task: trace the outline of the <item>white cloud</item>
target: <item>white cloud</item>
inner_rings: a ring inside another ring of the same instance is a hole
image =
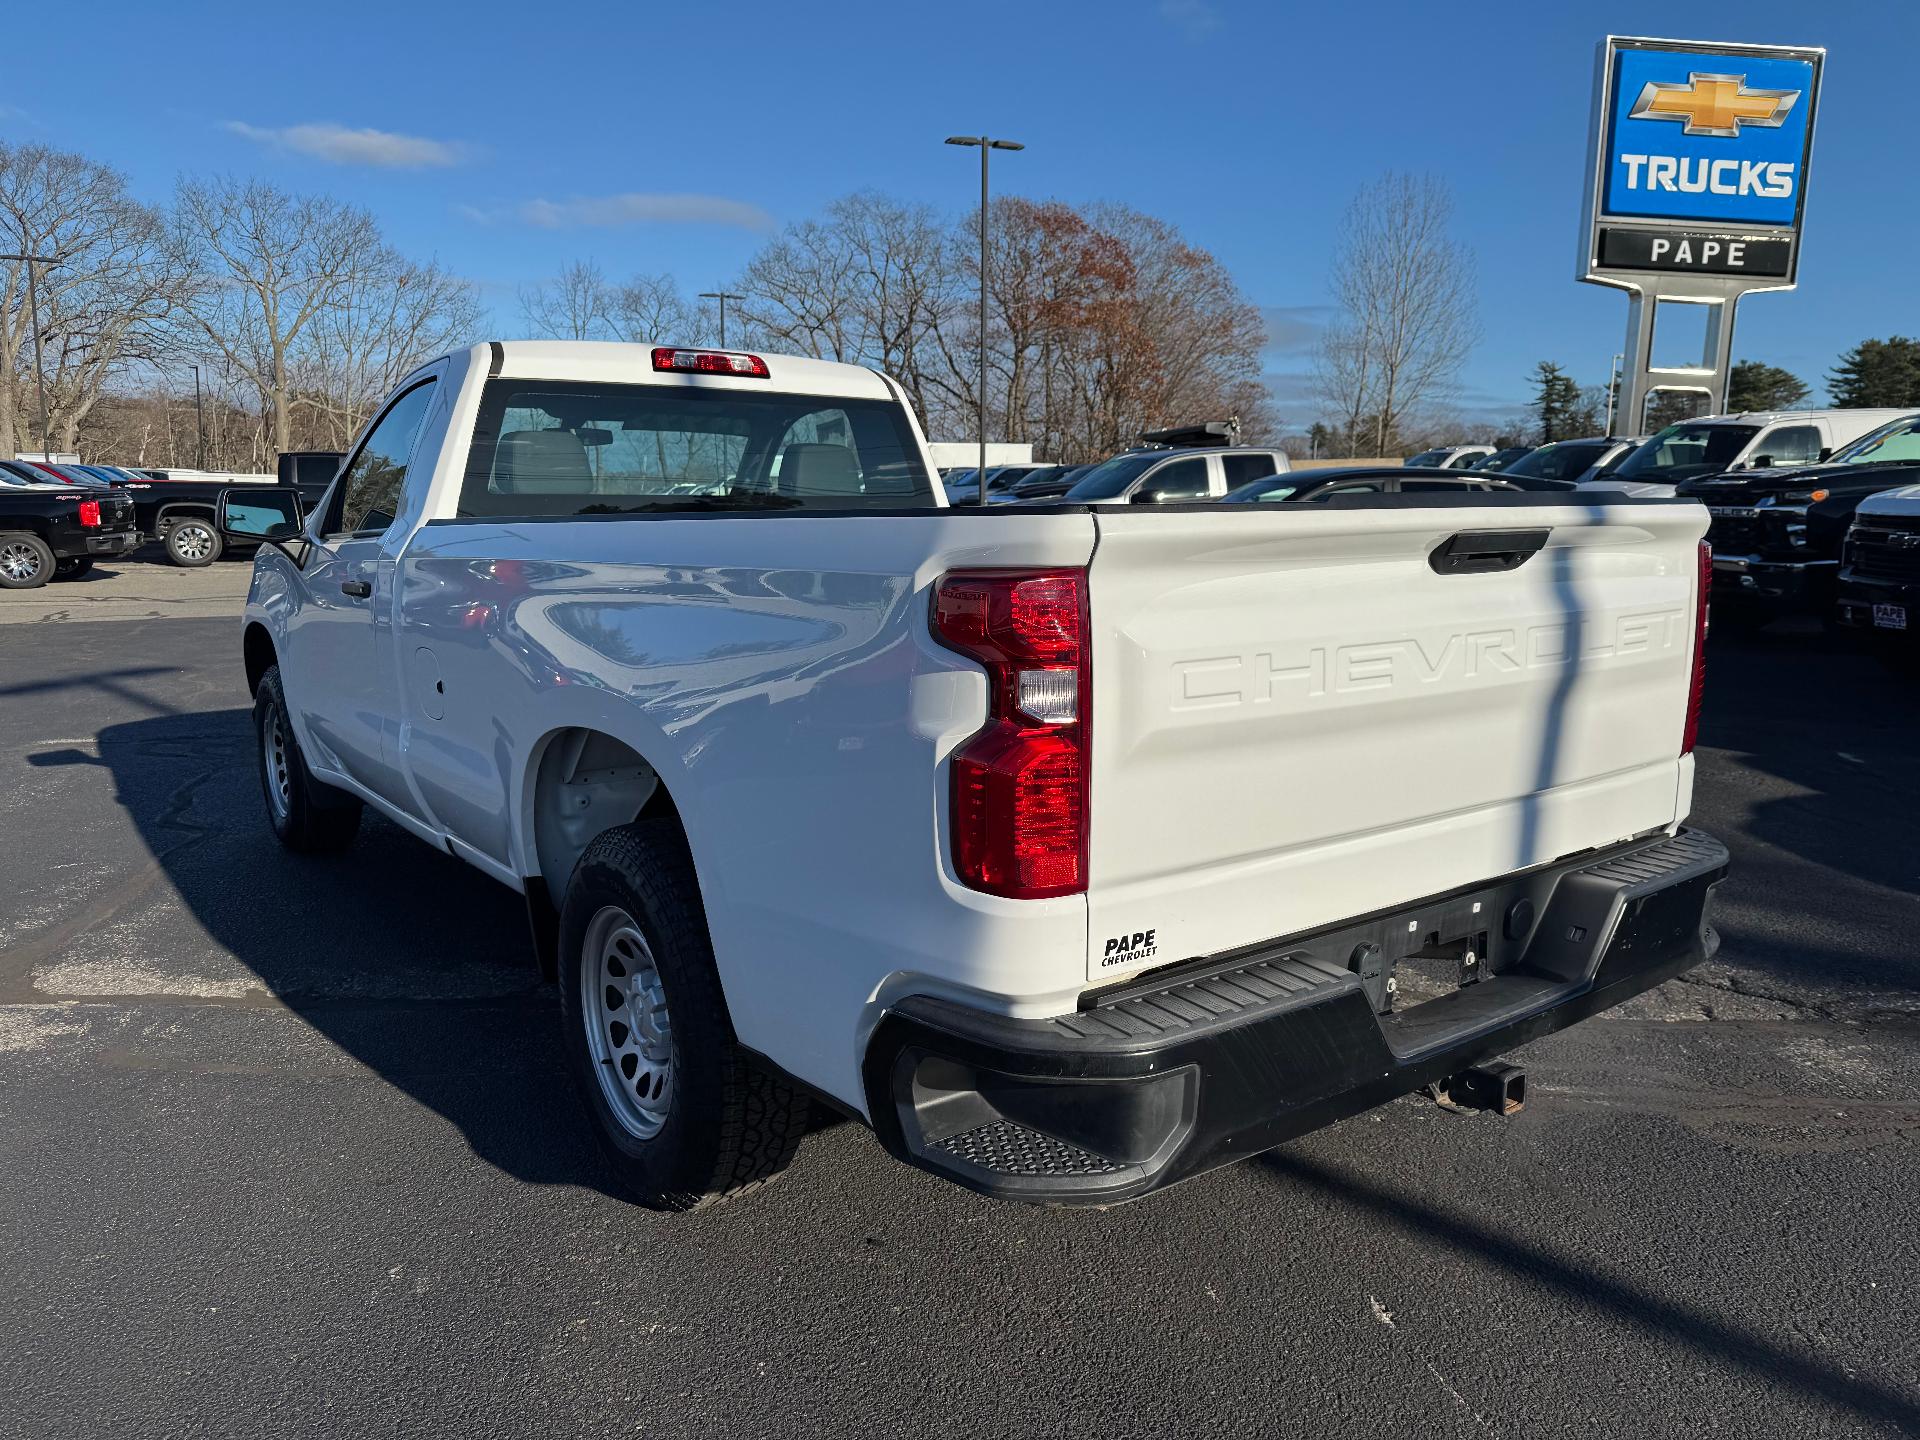
[[[1220,30],[1224,22],[1218,10],[1207,0],[1160,0],[1159,12],[1163,20],[1181,30],[1189,40],[1198,41]]]
[[[332,164],[397,169],[441,168],[460,164],[467,156],[467,147],[460,144],[368,128],[354,129],[330,123],[301,124],[283,128],[258,127],[239,121],[226,122],[227,131],[254,142],[293,151]]]
[[[536,199],[523,203],[517,211],[522,221],[542,228],[613,227],[640,224],[707,224],[733,226],[761,232],[774,226],[771,217],[759,206],[725,197],[691,194],[628,193],[595,197],[576,197],[563,201]]]

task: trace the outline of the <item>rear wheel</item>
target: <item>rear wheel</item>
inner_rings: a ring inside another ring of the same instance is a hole
[[[177,566],[196,569],[210,564],[220,555],[222,547],[221,537],[210,519],[197,516],[186,516],[167,522],[162,535],[163,544],[170,561]]]
[[[576,865],[561,913],[559,983],[566,1053],[600,1141],[622,1187],[646,1206],[683,1211],[721,1201],[765,1183],[786,1167],[808,1127],[812,1104],[803,1093],[747,1056],[734,1036],[713,958],[692,861],[678,827],[668,820],[643,820],[598,836]]]
[[[308,854],[342,850],[354,840],[361,822],[362,804],[357,798],[315,780],[307,769],[290,722],[277,664],[266,669],[257,688],[254,715],[263,795],[270,825],[278,839],[291,850]]]
[[[54,575],[56,563],[50,548],[37,535],[21,532],[0,533],[0,588],[15,589],[36,588],[46,583]]]

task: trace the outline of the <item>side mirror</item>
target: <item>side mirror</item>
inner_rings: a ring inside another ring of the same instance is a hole
[[[1745,468],[1754,469],[1761,469],[1772,468],[1774,461],[1770,454],[1760,454],[1752,457],[1745,463]]]
[[[302,531],[303,512],[299,492],[291,486],[246,485],[227,488],[219,494],[215,523],[224,537],[263,543],[281,543],[298,538]]]
[[[1829,460],[1834,452],[1832,448],[1822,446],[1818,452],[1818,461],[1823,463]]]
[[[1131,496],[1130,503],[1137,505],[1151,505],[1167,503],[1185,498],[1189,498],[1165,489],[1150,487],[1143,487]]]

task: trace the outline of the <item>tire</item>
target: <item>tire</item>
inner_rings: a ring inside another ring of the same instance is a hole
[[[564,1046],[575,1080],[617,1181],[639,1203],[659,1210],[688,1211],[729,1199],[769,1182],[787,1166],[809,1126],[812,1102],[791,1083],[758,1064],[738,1046],[720,985],[691,856],[675,821],[646,819],[599,835],[581,856],[568,885],[560,919],[559,980]]]
[[[57,580],[77,579],[89,573],[93,567],[94,561],[93,557],[71,557],[57,561],[53,578]]]
[[[56,559],[50,549],[38,536],[25,532],[0,532],[0,589],[33,589],[45,584],[55,575]]]
[[[165,524],[161,538],[168,558],[174,565],[189,568],[199,568],[212,564],[219,556],[223,547],[221,536],[210,518],[188,514]]]
[[[268,668],[259,682],[253,711],[263,799],[271,829],[283,845],[298,853],[330,853],[345,849],[358,833],[363,807],[359,799],[314,779],[304,761],[289,719],[277,664]]]

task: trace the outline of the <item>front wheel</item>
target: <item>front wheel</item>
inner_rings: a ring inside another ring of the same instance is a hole
[[[221,554],[222,540],[211,520],[195,516],[188,516],[169,522],[163,536],[163,544],[169,560],[178,567],[198,568],[210,565]]]
[[[299,853],[337,852],[350,844],[358,832],[363,808],[359,799],[315,780],[307,769],[290,721],[278,665],[267,668],[256,691],[254,717],[263,796],[271,828],[282,844]]]
[[[15,589],[39,588],[55,574],[56,562],[51,550],[38,536],[29,533],[13,532],[0,535],[0,588]]]
[[[79,578],[89,573],[93,567],[94,561],[92,557],[71,557],[57,561],[54,578],[60,580],[67,580]]]
[[[684,838],[672,821],[644,819],[595,838],[576,865],[561,912],[559,983],[565,1052],[605,1153],[622,1186],[644,1205],[667,1210],[689,1210],[730,1198],[774,1178],[788,1164],[809,1124],[812,1102],[786,1080],[757,1064],[736,1041],[716,969],[694,869]]]

